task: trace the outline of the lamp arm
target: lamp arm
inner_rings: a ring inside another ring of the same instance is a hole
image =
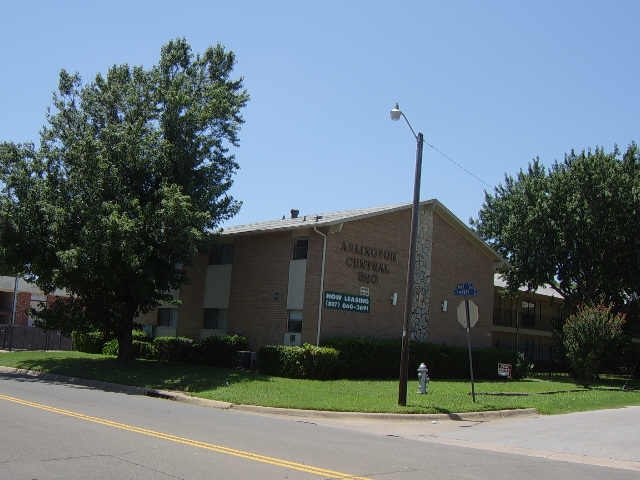
[[[414,130],[405,114],[402,111],[400,112],[410,129],[416,141],[418,140],[418,136]]]

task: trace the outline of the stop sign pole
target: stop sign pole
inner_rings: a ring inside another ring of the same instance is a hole
[[[466,331],[468,350],[470,372],[472,396],[472,399],[475,404],[476,400],[475,395],[474,381],[473,364],[472,360],[471,339],[470,331],[472,326],[471,322],[470,307],[470,302],[469,297],[478,295],[478,290],[473,287],[472,283],[468,282],[463,284],[458,284],[453,293],[457,296],[463,296],[466,316]],[[474,303],[474,319],[473,324],[475,325],[478,319],[477,307]]]
[[[465,297],[466,323],[467,321],[466,331],[468,350],[470,370],[471,385],[472,391],[472,399],[475,404],[475,400],[476,401],[475,397],[474,380],[473,366],[472,359],[471,340],[470,329],[471,329],[470,322],[469,303],[469,299]]]

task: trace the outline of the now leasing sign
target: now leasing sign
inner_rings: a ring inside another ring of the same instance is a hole
[[[370,313],[370,298],[366,296],[356,295],[334,292],[325,292],[325,303],[324,301],[325,308],[344,311],[349,311],[366,313]]]

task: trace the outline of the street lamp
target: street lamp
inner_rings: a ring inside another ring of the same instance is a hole
[[[410,314],[413,309],[413,302],[415,298],[414,291],[414,275],[416,255],[416,242],[419,214],[419,205],[423,144],[423,134],[420,132],[416,133],[404,113],[399,108],[397,102],[395,106],[390,112],[391,120],[399,120],[401,116],[405,120],[417,142],[416,157],[413,204],[412,209],[412,217],[409,252],[410,250],[406,286],[405,308],[403,322],[401,355],[399,379],[399,385],[398,404],[406,407],[409,355],[409,336],[408,331]]]

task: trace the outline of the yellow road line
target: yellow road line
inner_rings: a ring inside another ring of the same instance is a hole
[[[190,439],[174,435],[134,426],[59,408],[0,394],[0,399],[49,412],[99,424],[118,429],[132,432],[181,444],[254,461],[299,471],[329,478],[343,480],[372,480],[365,477],[361,477],[277,458],[262,455],[248,451],[240,450]]]

